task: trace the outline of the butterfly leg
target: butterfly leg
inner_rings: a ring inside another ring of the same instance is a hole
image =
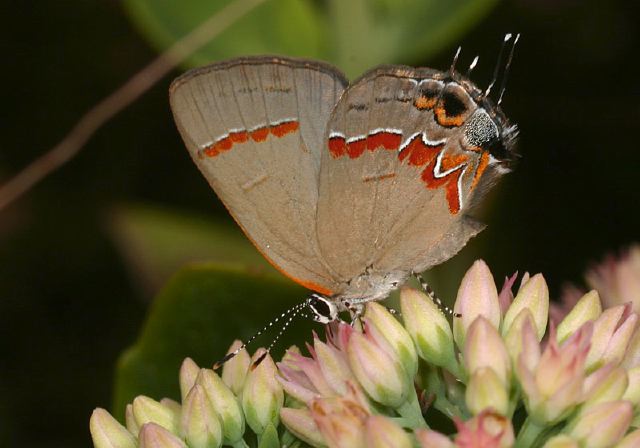
[[[412,275],[417,279],[420,284],[422,289],[426,295],[430,297],[433,302],[442,310],[444,310],[447,314],[460,318],[462,314],[456,313],[443,303],[423,277],[421,273],[413,272],[412,271]]]
[[[342,305],[349,311],[351,318],[351,326],[354,327],[357,321],[360,325],[362,328],[362,322],[361,318],[364,313],[365,307],[364,303],[354,303],[346,301]]]

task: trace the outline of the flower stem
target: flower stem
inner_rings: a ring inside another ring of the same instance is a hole
[[[397,410],[407,427],[414,429],[419,428],[429,428],[423,417],[416,391],[412,388],[407,399]]]
[[[534,447],[538,445],[536,442],[541,433],[546,428],[535,423],[528,417],[523,424],[522,428],[519,432],[514,445],[514,448],[525,448]]]

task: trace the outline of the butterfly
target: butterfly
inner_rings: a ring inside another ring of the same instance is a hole
[[[514,162],[517,131],[490,96],[452,68],[447,71],[394,65],[377,67],[350,83],[338,69],[324,62],[286,57],[259,56],[236,58],[189,71],[175,80],[170,87],[170,103],[177,126],[193,160],[248,238],[278,270],[315,293],[288,312],[308,311],[317,322],[326,323],[336,320],[339,312],[347,310],[358,315],[366,302],[383,299],[415,273],[422,272],[452,257],[485,226],[468,215],[469,210]]]

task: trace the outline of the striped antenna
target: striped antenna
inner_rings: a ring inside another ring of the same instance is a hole
[[[450,69],[450,75],[453,75],[455,68],[456,65],[461,52],[461,46],[459,46],[454,56]]]
[[[441,310],[455,318],[459,318],[463,316],[459,313],[455,313],[453,310],[443,303],[441,299],[437,296],[433,290],[420,273],[414,273],[413,274],[420,284],[422,289]]]
[[[260,363],[271,349],[275,343],[292,321],[304,308],[308,306],[308,299],[304,302],[296,305],[290,308],[274,319],[248,339],[247,342],[243,343],[240,347],[226,355],[214,364],[213,370],[216,370],[243,350],[258,337],[273,326],[276,323],[288,316],[290,317],[284,324],[277,336],[266,351],[254,364],[256,366]]]
[[[469,78],[473,70],[477,65],[479,60],[479,56],[475,56],[475,57],[471,63],[466,73],[466,77]]]
[[[492,81],[484,92],[484,96],[487,97],[490,93],[494,85],[497,81],[498,76],[505,48],[507,43],[512,37],[512,33],[506,33],[502,45],[500,49],[498,57],[494,71]]]
[[[497,104],[500,105],[502,101],[504,94],[506,90],[506,85],[510,68],[513,58],[515,50],[516,45],[519,40],[520,34],[518,33],[515,38],[513,43],[511,49],[505,68],[501,85],[499,97]]]

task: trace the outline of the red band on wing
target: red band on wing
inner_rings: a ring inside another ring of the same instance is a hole
[[[461,208],[459,186],[459,180],[464,172],[469,160],[465,155],[450,156],[443,154],[438,169],[446,175],[438,175],[435,171],[437,160],[444,148],[444,144],[431,145],[424,142],[423,135],[417,134],[410,141],[404,144],[398,155],[399,160],[411,166],[423,168],[421,178],[427,188],[431,189],[444,188],[450,214],[457,214]],[[357,159],[367,150],[373,151],[377,149],[398,150],[402,142],[402,134],[388,131],[379,131],[363,136],[351,137],[348,142],[345,136],[336,133],[328,139],[328,148],[333,159],[347,155],[350,159]],[[479,177],[486,166],[481,159],[479,173],[475,175]]]
[[[261,127],[250,132],[251,139],[257,142],[261,142],[265,141],[269,134],[269,128],[267,127]]]
[[[449,210],[451,214],[457,214],[461,209],[459,185],[458,184],[460,178],[464,172],[468,159],[465,155],[451,156],[443,155],[441,163],[441,167],[450,172],[443,176],[436,177],[435,169],[435,165],[426,167],[421,176],[427,187],[433,189],[444,187]]]
[[[214,157],[223,152],[230,150],[234,144],[239,144],[247,142],[250,138],[256,142],[262,142],[266,140],[270,134],[278,138],[281,138],[288,134],[298,131],[300,123],[296,120],[287,120],[274,124],[260,127],[250,130],[240,130],[231,132],[221,137],[215,142],[203,148],[204,155],[208,157]]]
[[[434,161],[442,149],[444,145],[426,145],[418,134],[407,144],[399,154],[398,158],[402,161],[408,158],[409,165],[414,166],[424,166]]]
[[[270,127],[271,134],[279,138],[284,136],[290,133],[297,131],[299,127],[299,123],[296,121],[287,121]]]
[[[367,144],[367,149],[372,151],[378,148],[383,148],[387,150],[394,150],[398,149],[401,143],[402,136],[403,135],[384,131],[379,132],[375,133],[369,135],[366,140]]]
[[[355,159],[361,156],[365,150],[374,151],[381,148],[387,150],[397,150],[400,145],[402,137],[401,133],[386,131],[379,131],[363,136],[353,137],[347,142],[346,138],[342,135],[334,135],[329,138],[328,143],[328,148],[333,158],[338,158],[346,154],[350,159]]]
[[[329,150],[333,158],[337,158],[343,155],[347,152],[347,147],[345,138],[341,136],[334,136],[329,138],[328,144]]]

